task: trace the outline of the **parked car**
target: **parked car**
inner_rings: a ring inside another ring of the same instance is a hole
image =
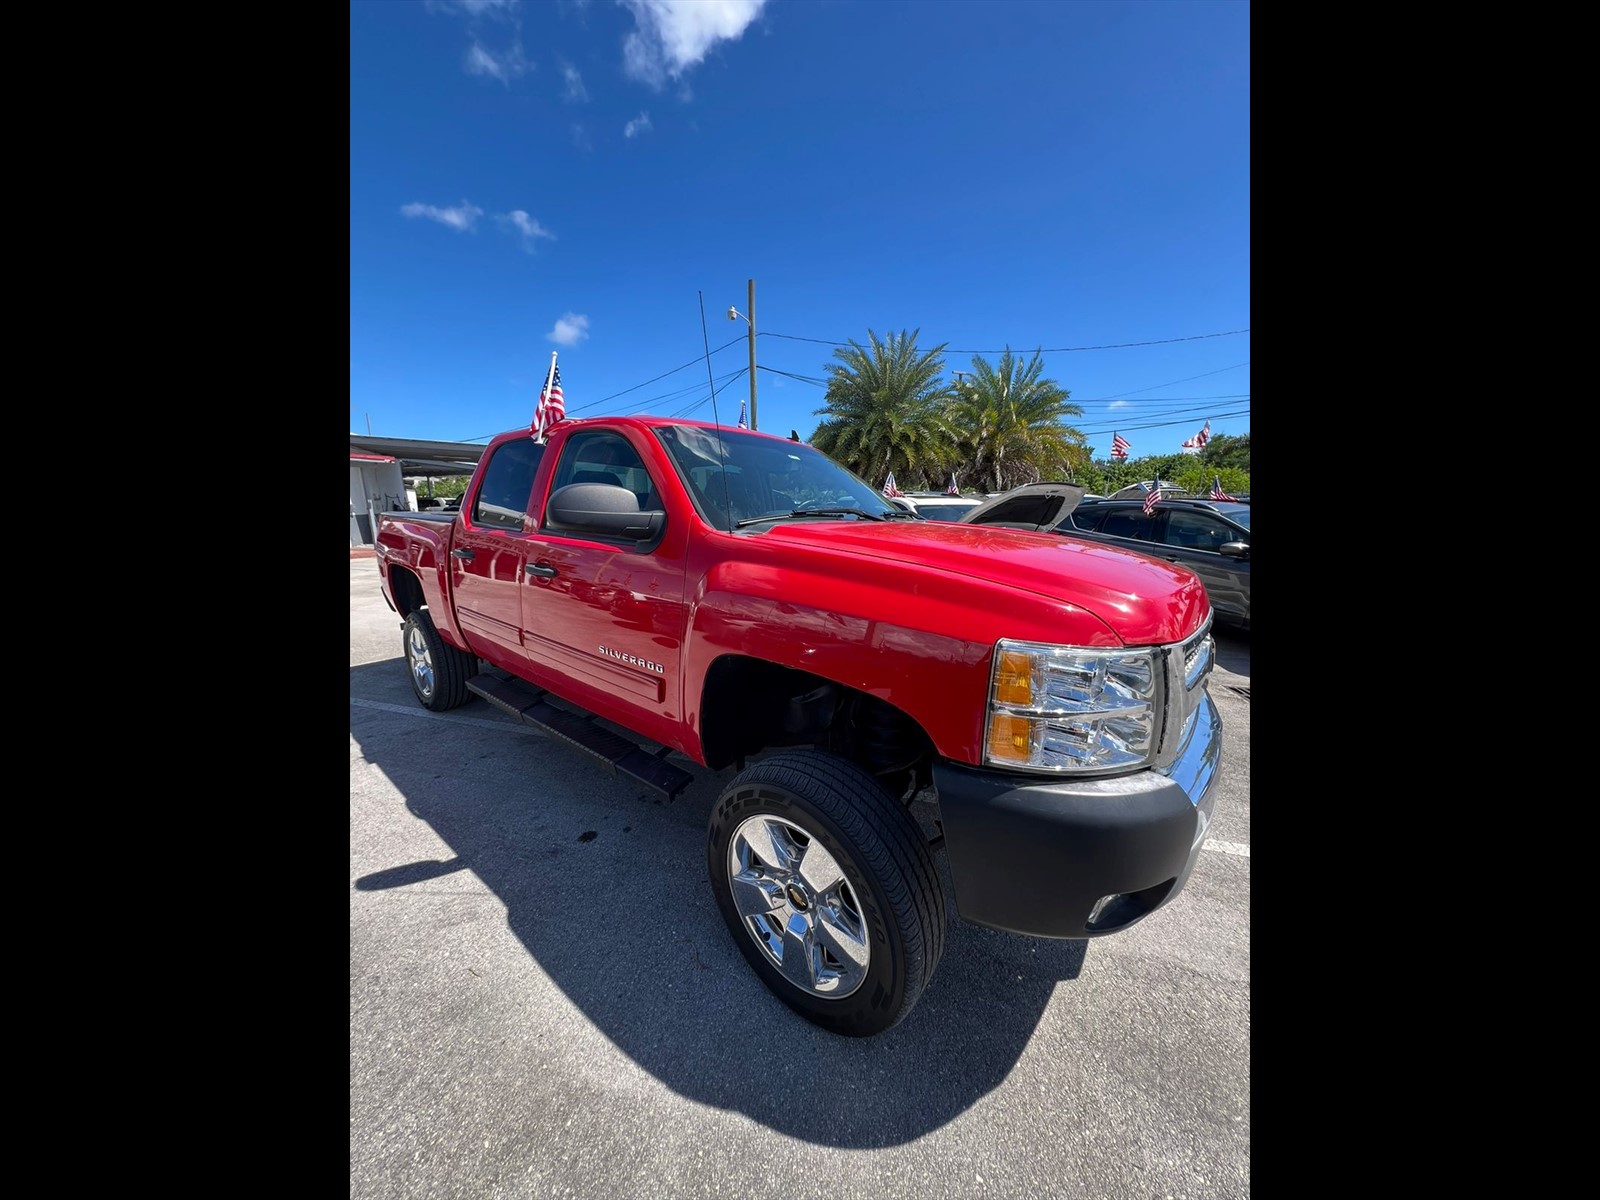
[[[1030,484],[1010,490],[961,518],[964,523],[991,524],[1022,530],[1048,531],[1082,540],[1105,543],[1178,564],[1194,572],[1205,585],[1217,623],[1248,631],[1250,618],[1250,504],[1237,501],[1214,501],[1192,498],[1163,499],[1146,515],[1143,499],[1088,499],[1076,484]]]
[[[1152,480],[1126,486],[1111,494],[1110,499],[1136,499],[1142,501],[1148,490],[1157,482]],[[1194,494],[1169,481],[1164,480],[1159,482],[1162,495],[1167,498],[1189,498]]]
[[[926,519],[948,521],[958,521],[967,513],[984,503],[983,497],[927,491],[903,493],[898,499],[903,502],[900,506]]]
[[[1142,499],[1082,501],[1055,527],[1059,534],[1135,549],[1190,568],[1203,580],[1218,621],[1248,631],[1250,620],[1250,504],[1246,501],[1214,501],[1196,498],[1163,499],[1146,515]]]

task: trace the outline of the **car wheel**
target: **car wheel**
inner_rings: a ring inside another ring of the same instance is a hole
[[[781,752],[738,773],[715,803],[709,824],[708,868],[717,904],[739,949],[762,980],[784,1003],[820,1026],[846,1036],[870,1036],[891,1028],[911,1012],[932,975],[942,952],[947,916],[942,886],[929,847],[913,817],[868,774],[843,758],[819,752]]]
[[[448,644],[441,638],[426,608],[418,608],[408,615],[403,626],[403,647],[409,678],[418,701],[430,711],[443,711],[459,707],[472,697],[465,683],[476,671],[477,657]]]

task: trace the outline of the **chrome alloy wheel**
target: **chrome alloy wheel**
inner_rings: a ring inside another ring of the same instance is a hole
[[[432,696],[435,685],[435,671],[424,632],[419,623],[413,623],[409,633],[407,648],[407,655],[417,691],[425,698]]]
[[[736,828],[729,844],[729,881],[734,904],[748,933],[785,978],[806,992],[831,1000],[852,994],[864,981],[870,961],[870,940],[856,895],[832,855],[800,826],[776,816],[762,815],[749,818]]]

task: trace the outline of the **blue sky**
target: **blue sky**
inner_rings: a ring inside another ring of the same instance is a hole
[[[734,423],[750,393],[745,312],[754,279],[758,426],[765,432],[814,431],[834,347],[907,330],[925,350],[942,344],[947,376],[1008,347],[1025,359],[1043,348],[1044,372],[1086,410],[1074,420],[1102,460],[1119,430],[1135,457],[1174,452],[1209,420],[1213,435],[1249,433],[1249,5],[1241,0],[917,0],[353,0],[350,10],[350,430],[389,437],[475,441],[528,424],[554,350],[571,418],[638,411],[713,419]]]

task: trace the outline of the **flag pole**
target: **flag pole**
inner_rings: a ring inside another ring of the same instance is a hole
[[[552,352],[550,365],[546,380],[539,395],[540,401],[548,395],[553,380],[558,352]],[[540,417],[538,404],[536,400],[536,415],[535,442],[542,445],[545,440],[544,422]]]

